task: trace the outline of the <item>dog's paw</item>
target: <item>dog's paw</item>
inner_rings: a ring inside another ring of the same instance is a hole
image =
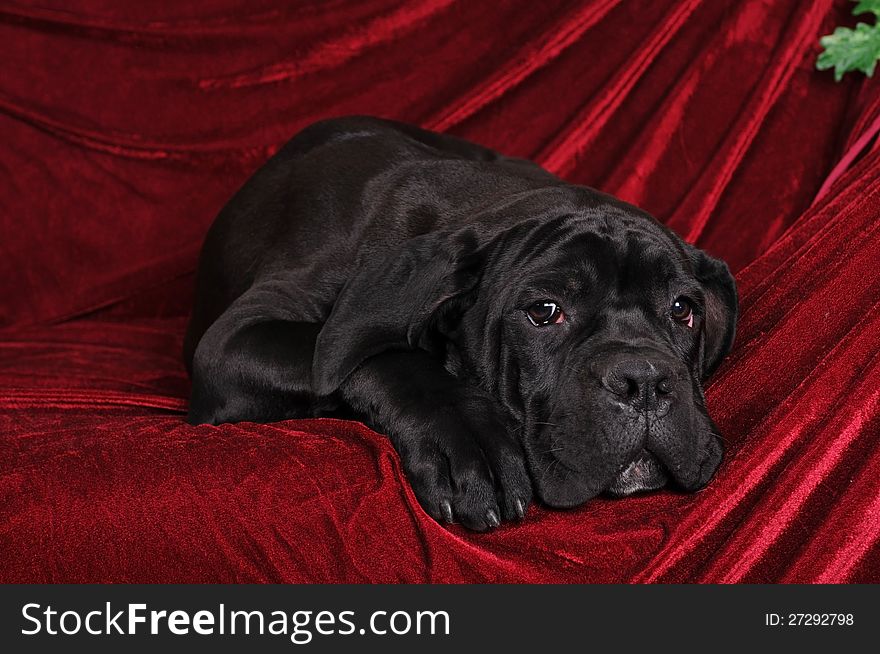
[[[395,439],[403,465],[414,491],[423,508],[440,523],[460,523],[472,530],[483,531],[499,526],[502,520],[522,520],[532,497],[532,485],[526,469],[525,458],[520,445],[493,404],[476,396],[449,407],[411,433]]]

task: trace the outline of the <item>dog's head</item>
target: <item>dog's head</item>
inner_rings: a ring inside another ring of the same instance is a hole
[[[493,393],[509,412],[526,453],[537,493],[550,506],[575,506],[603,492],[624,495],[670,485],[690,492],[706,485],[722,459],[720,437],[704,406],[702,382],[713,372],[732,345],[737,314],[736,284],[724,263],[687,244],[642,211],[590,190],[587,202],[575,202],[570,211],[526,212],[523,219],[497,229],[495,220],[476,221],[473,227],[453,232],[436,232],[411,239],[388,259],[364,262],[342,293],[320,337],[315,360],[315,387],[319,393],[330,393],[364,359],[389,348],[420,347],[437,352],[452,373]]]

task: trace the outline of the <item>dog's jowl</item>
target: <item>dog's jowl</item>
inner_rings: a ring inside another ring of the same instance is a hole
[[[245,184],[219,215],[208,233],[200,258],[195,305],[186,339],[185,358],[194,380],[188,420],[194,423],[265,422],[316,415],[354,416],[390,437],[421,505],[434,518],[480,530],[522,517],[534,498],[552,507],[572,507],[604,492],[620,496],[667,486],[691,492],[708,483],[722,459],[721,439],[704,406],[702,385],[732,346],[737,312],[736,289],[726,265],[689,245],[639,209],[590,188],[568,184],[529,161],[511,158],[459,139],[384,120],[354,116],[317,123],[298,134]]]

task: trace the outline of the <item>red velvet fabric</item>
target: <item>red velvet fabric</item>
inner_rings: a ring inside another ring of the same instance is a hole
[[[0,281],[0,580],[9,582],[332,581],[591,581],[880,581],[880,149],[879,83],[850,75],[840,84],[813,69],[819,36],[852,19],[846,0],[701,0],[482,3],[457,0],[171,1],[47,0],[0,6]],[[707,391],[710,408],[727,440],[728,456],[712,485],[697,495],[662,493],[623,500],[597,500],[570,512],[531,508],[524,523],[481,535],[439,527],[418,508],[387,439],[353,422],[326,420],[192,427],[183,422],[188,385],[179,354],[197,250],[209,222],[235,189],[290,135],[315,119],[351,113],[377,114],[449,131],[513,154],[537,159],[569,180],[598,187],[639,205],[728,263],[737,274],[743,309],[736,348]]]

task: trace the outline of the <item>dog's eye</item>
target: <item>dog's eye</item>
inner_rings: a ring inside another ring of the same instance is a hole
[[[536,327],[544,326],[550,324],[559,324],[565,321],[565,315],[560,308],[555,302],[547,301],[542,301],[534,304],[527,309],[526,313],[529,320]]]
[[[687,327],[692,328],[694,323],[694,314],[693,307],[689,300],[683,297],[678,297],[673,303],[670,310],[671,315],[673,319],[686,325]]]

